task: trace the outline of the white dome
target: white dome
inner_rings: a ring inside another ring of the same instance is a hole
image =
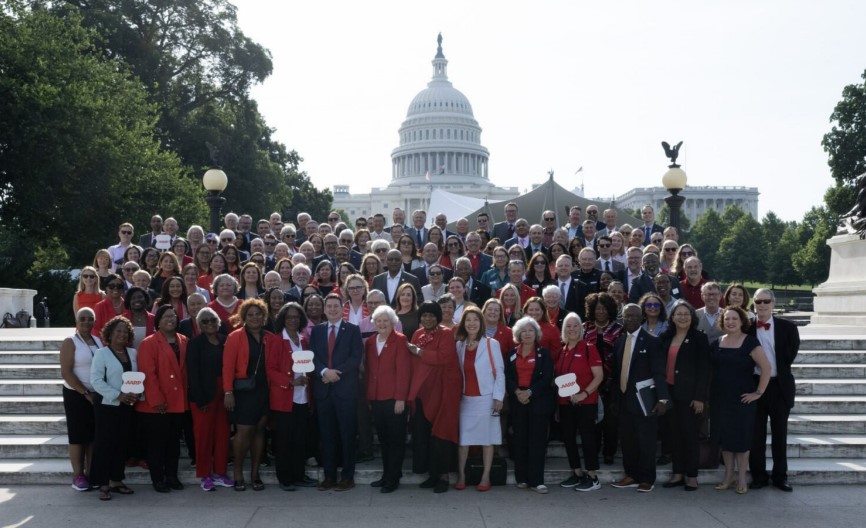
[[[407,118],[429,113],[456,113],[473,117],[472,107],[465,95],[454,87],[447,81],[431,81],[428,88],[418,93],[410,104],[407,113]]]

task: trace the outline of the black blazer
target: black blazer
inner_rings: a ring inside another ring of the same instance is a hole
[[[623,330],[616,342],[614,348],[614,366],[611,393],[615,398],[619,398],[622,408],[633,414],[643,415],[637,398],[635,386],[637,382],[650,378],[654,379],[658,399],[669,399],[669,395],[665,375],[666,358],[662,350],[661,341],[643,329],[640,329],[634,346],[629,371],[626,392],[622,393],[619,388],[620,374],[622,370],[625,344],[628,334]]]
[[[427,266],[425,265],[414,269],[408,272],[415,276],[419,282],[420,288],[430,283],[427,274]],[[444,266],[440,266],[443,271],[443,283],[447,284],[453,276],[453,271],[449,268]],[[403,273],[406,273],[405,269]]]
[[[653,279],[646,272],[642,272],[633,282],[628,291],[628,299],[630,303],[637,303],[642,296],[647,293],[655,293],[655,289]],[[671,297],[677,299],[682,298],[682,292],[679,281],[673,275],[669,275],[671,286]]]
[[[378,289],[384,294],[389,305],[393,308],[397,308],[397,300],[396,289],[393,298],[388,298],[389,292],[388,293],[387,282],[389,272],[385,270],[385,272],[374,277],[372,284],[372,289]],[[414,275],[401,270],[398,288],[407,282],[415,288],[417,298],[423,298],[423,296],[418,278]]]
[[[479,307],[482,307],[485,302],[491,297],[491,290],[487,285],[480,282],[477,278],[473,278],[471,286],[468,290],[468,299]]]
[[[676,360],[674,374],[674,383],[671,396],[675,400],[689,402],[694,400],[706,402],[708,398],[710,371],[709,355],[710,349],[708,338],[704,333],[696,329],[690,329],[680,347]],[[662,337],[661,349],[666,358],[673,338],[673,333],[669,337],[666,332]]]
[[[310,349],[314,352],[313,392],[315,399],[322,399],[332,396],[342,399],[357,399],[360,390],[359,381],[359,369],[364,352],[363,344],[359,327],[344,321],[339,322],[332,360],[332,368],[341,371],[340,381],[333,384],[326,384],[322,382],[321,375],[322,370],[328,367],[328,343],[329,323],[326,321],[313,327],[310,336]]]
[[[799,350],[800,342],[799,330],[795,324],[785,319],[773,316],[771,321],[774,334],[775,350],[777,369],[777,382],[780,386],[783,398],[789,409],[794,406],[795,388],[795,381],[791,369],[793,363]],[[757,337],[756,325],[753,324],[747,333]]]
[[[554,408],[553,373],[553,365],[549,350],[540,346],[536,346],[535,356],[536,362],[529,389],[532,390],[530,404],[533,414],[545,414],[553,412]],[[512,405],[521,405],[517,401],[514,392],[519,389],[516,366],[517,353],[517,346],[510,351],[505,363],[506,389],[507,393],[513,398]]]
[[[204,334],[200,334],[188,341],[186,360],[186,366],[188,374],[188,395],[189,401],[194,403],[200,408],[210,404],[216,395],[216,380],[222,376],[222,353],[226,338],[225,334],[218,334],[219,346],[218,344],[219,355],[214,355],[212,346]]]

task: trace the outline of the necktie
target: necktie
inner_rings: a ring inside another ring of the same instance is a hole
[[[605,264],[605,271],[611,271],[610,265],[610,261],[606,261]]]
[[[632,353],[632,334],[627,334],[621,368],[620,381],[620,388],[622,393],[625,393],[627,389],[629,370]]]
[[[565,282],[561,282],[560,285],[560,289],[562,294],[561,297],[559,305],[561,309],[564,309],[566,304],[567,291],[566,284]]]
[[[510,223],[509,222],[508,227],[509,238],[513,237],[514,231],[514,224]]]
[[[422,248],[423,247],[422,234],[422,229],[418,229],[417,231],[416,229],[417,238],[417,242],[418,248]]]
[[[768,331],[770,330],[771,326],[772,325],[768,322],[763,322],[759,320],[757,320],[756,324],[757,328],[762,329],[762,328]]]
[[[335,347],[336,334],[335,325],[331,324],[330,329],[328,340],[328,368],[330,369],[332,368],[334,345]]]

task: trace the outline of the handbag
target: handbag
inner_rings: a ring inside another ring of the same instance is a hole
[[[264,344],[263,342],[259,344],[260,348],[260,352],[257,360],[256,367],[252,376],[240,379],[235,379],[233,383],[233,391],[238,392],[252,392],[256,387],[256,376],[262,357],[264,354]]]

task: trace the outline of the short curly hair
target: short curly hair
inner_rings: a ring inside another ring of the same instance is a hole
[[[102,329],[101,336],[103,343],[108,347],[110,343],[110,337],[114,330],[119,325],[123,325],[127,328],[128,338],[127,345],[134,343],[134,329],[130,320],[122,316],[117,316],[109,320]]]

